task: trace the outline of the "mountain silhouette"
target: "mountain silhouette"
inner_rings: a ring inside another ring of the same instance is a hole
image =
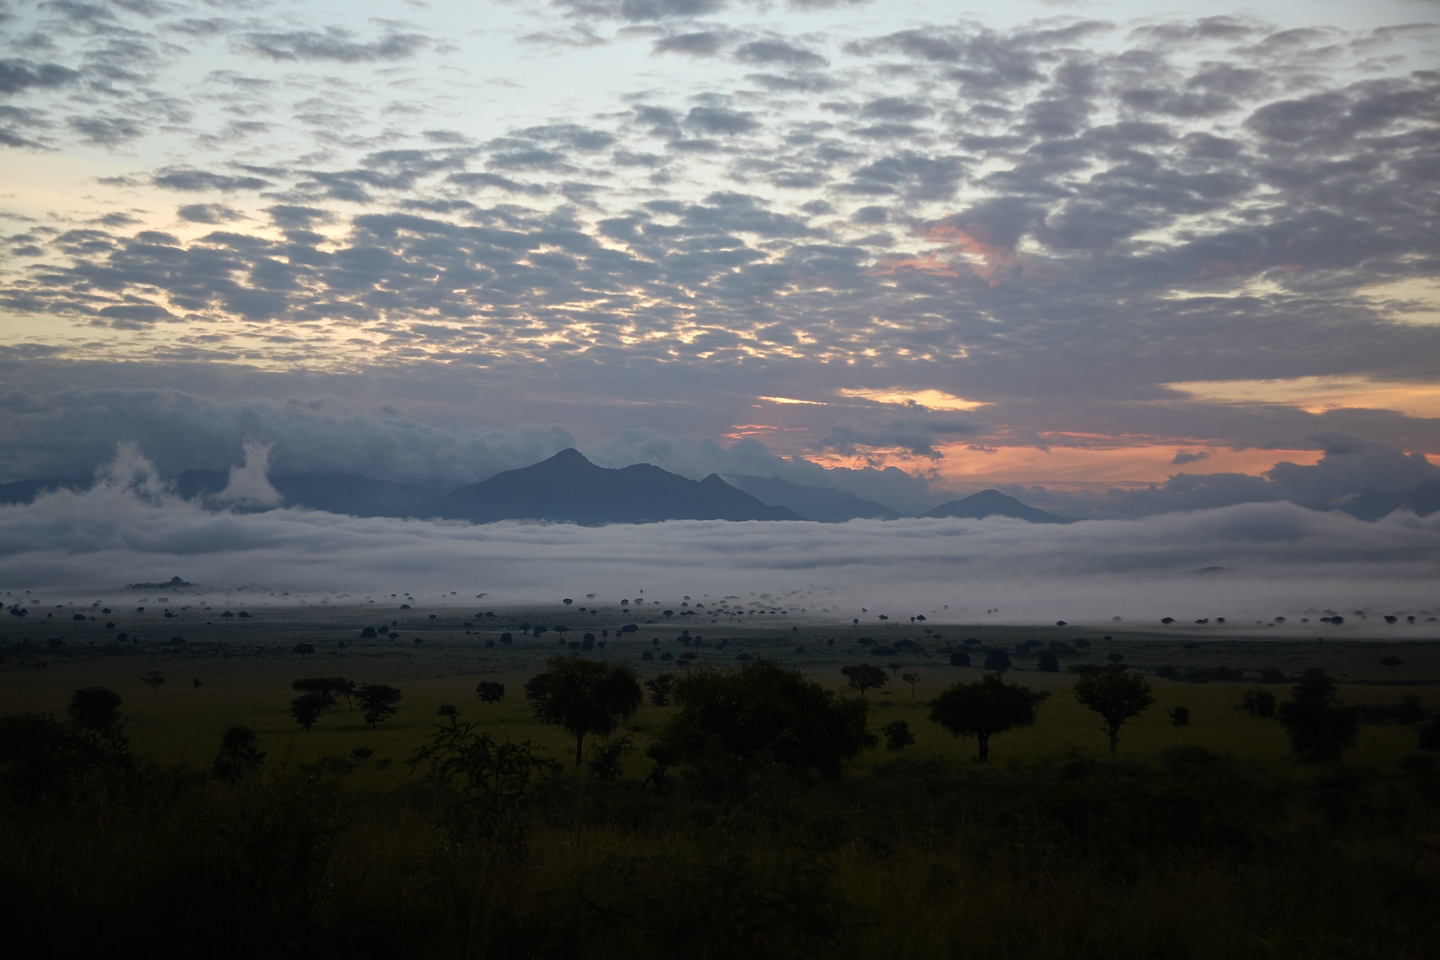
[[[941,504],[922,514],[923,517],[956,517],[982,519],[992,516],[1001,516],[1025,520],[1032,523],[1070,523],[1075,521],[1027,505],[1014,498],[992,489],[988,489],[967,497]]]
[[[618,469],[603,468],[592,463],[571,447],[538,464],[505,472],[432,500],[415,511],[416,516],[464,519],[478,524],[511,519],[547,520],[593,526],[617,523],[645,523],[676,519],[765,520],[801,520],[801,515],[782,507],[771,507],[713,474],[698,482],[647,464],[637,464]]]
[[[783,507],[793,511],[804,519],[823,522],[844,522],[856,518],[897,519],[899,514],[886,506],[834,488],[795,484],[774,476],[767,478],[757,476],[735,475],[728,478],[733,485],[770,506]]]

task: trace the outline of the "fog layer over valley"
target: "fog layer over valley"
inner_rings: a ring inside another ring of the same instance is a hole
[[[284,507],[263,512],[211,509],[170,492],[151,464],[132,449],[123,448],[91,490],[46,492],[30,504],[0,506],[0,583],[8,590],[73,591],[77,601],[139,581],[164,582],[176,574],[209,590],[247,586],[277,593],[325,590],[384,596],[407,590],[426,598],[455,591],[458,604],[484,592],[490,607],[596,594],[607,605],[640,592],[668,603],[687,595],[792,594],[812,618],[897,617],[924,613],[943,623],[1002,618],[1006,622],[1110,622],[1110,617],[1192,620],[1224,616],[1234,625],[1306,610],[1410,612],[1440,604],[1440,513],[1423,519],[1403,511],[1373,523],[1281,502],[1244,504],[1130,520],[1099,520],[1062,526],[1007,519],[922,518],[841,523],[686,521],[597,527],[517,522],[474,525],[465,522],[354,517]]]

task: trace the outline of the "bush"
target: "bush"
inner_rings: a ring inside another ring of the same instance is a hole
[[[785,669],[769,660],[754,660],[733,672],[704,667],[676,680],[672,694],[679,708],[663,735],[680,761],[689,764],[695,772],[720,781],[719,785],[742,793],[759,768],[772,763],[793,771],[837,780],[845,763],[876,741],[865,729],[869,706],[864,699],[840,698],[798,672]]]

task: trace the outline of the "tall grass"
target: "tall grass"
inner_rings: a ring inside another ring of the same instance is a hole
[[[6,766],[0,825],[0,916],[15,956],[448,958],[771,957],[1219,958],[1440,956],[1440,764],[1418,755],[1388,772],[1332,764],[1299,776],[1185,747],[1144,763],[1071,757],[989,766],[933,760],[895,760],[829,782],[807,782],[776,771],[746,797],[721,803],[681,780],[663,797],[634,779],[608,783],[567,774],[541,782],[525,799],[526,838],[520,847],[457,837],[443,814],[456,798],[432,781],[354,790],[354,764],[336,759],[312,764],[272,758],[261,772],[229,786],[197,769],[128,760],[107,777],[80,778],[42,795],[17,789],[18,767]]]

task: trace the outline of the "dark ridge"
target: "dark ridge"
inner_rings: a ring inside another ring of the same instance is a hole
[[[1001,516],[1025,520],[1032,523],[1073,523],[1073,519],[1061,517],[1027,505],[1016,499],[993,489],[988,489],[961,499],[944,503],[921,514],[925,517],[952,517],[982,519],[992,516]]]
[[[616,469],[598,467],[571,447],[540,463],[509,471],[434,499],[417,510],[415,514],[484,523],[516,519],[543,520],[593,526],[617,523],[645,523],[676,519],[765,520],[799,520],[804,518],[789,509],[769,506],[713,474],[697,482],[646,463]]]

